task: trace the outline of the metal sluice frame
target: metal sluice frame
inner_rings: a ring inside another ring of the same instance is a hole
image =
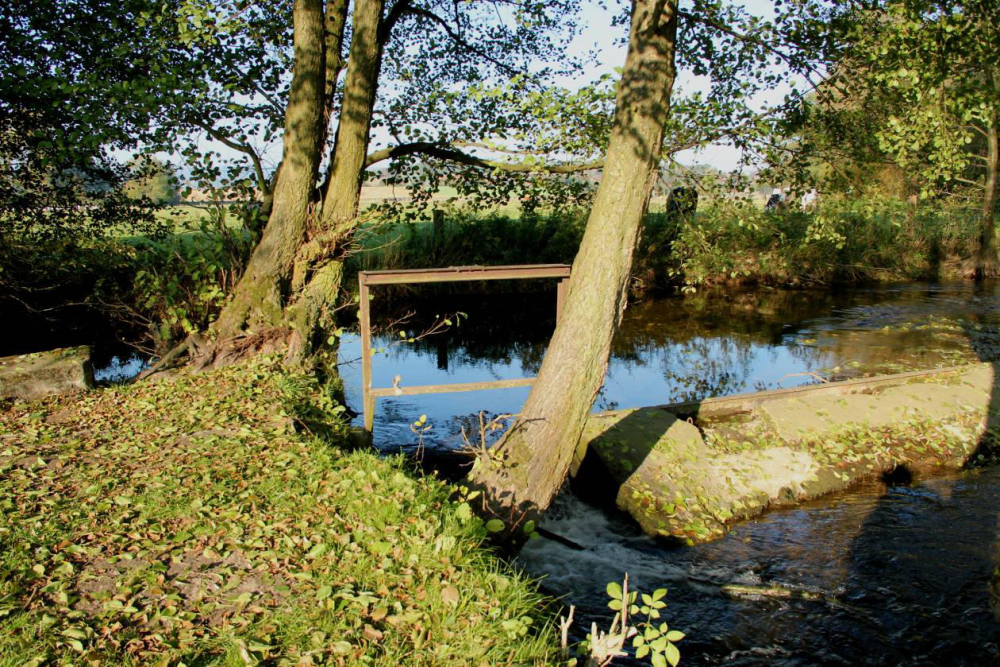
[[[370,434],[373,429],[375,398],[391,396],[469,391],[530,386],[536,378],[523,378],[473,383],[460,383],[403,387],[372,388],[371,366],[370,287],[374,285],[411,284],[492,280],[531,279],[560,279],[557,288],[557,323],[561,313],[571,269],[570,265],[558,264],[453,267],[430,269],[377,271],[363,271],[358,273],[360,309],[359,315],[361,340],[364,429]]]

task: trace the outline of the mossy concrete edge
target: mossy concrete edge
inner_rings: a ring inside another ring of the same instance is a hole
[[[823,385],[817,392],[798,392],[759,402],[752,411],[743,413],[739,422],[692,423],[657,407],[593,414],[582,436],[571,471],[575,476],[584,467],[586,478],[602,480],[614,491],[616,506],[630,513],[647,534],[694,544],[723,536],[734,523],[756,516],[768,508],[794,505],[900,469],[915,473],[962,467],[984,452],[992,433],[990,418],[997,381],[991,364],[978,364],[934,374],[906,374],[896,383],[890,375],[875,378],[873,393],[838,393]]]

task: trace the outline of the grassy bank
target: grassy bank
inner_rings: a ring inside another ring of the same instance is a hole
[[[343,449],[344,427],[326,417],[335,406],[313,379],[285,374],[263,361],[251,366],[4,407],[0,425],[0,665],[83,664],[244,665],[266,660],[270,664],[478,665],[547,663],[555,658],[557,643],[546,602],[534,587],[481,547],[486,531],[442,480],[412,473],[402,461]]]
[[[927,208],[913,211],[901,202],[883,201],[877,203],[832,197],[808,213],[792,207],[777,212],[720,201],[702,203],[696,216],[682,218],[654,211],[647,216],[633,268],[634,288],[640,291],[728,283],[798,286],[955,277],[962,259],[972,254],[978,231],[975,213],[958,209]],[[471,211],[453,210],[436,225],[431,221],[368,225],[359,235],[360,250],[348,260],[351,271],[441,266],[543,263],[572,263],[586,226],[586,211],[548,216],[479,215]]]
[[[959,277],[963,259],[972,256],[978,233],[976,214],[965,209],[926,205],[917,210],[894,200],[869,201],[830,197],[808,213],[793,207],[772,212],[721,200],[703,202],[694,216],[683,218],[654,210],[647,217],[633,266],[633,291],[668,291],[734,283],[792,287]],[[13,295],[14,299],[0,299],[0,306],[14,304],[14,317],[28,318],[42,312],[71,323],[80,317],[54,314],[68,304],[81,304],[112,321],[151,353],[161,353],[193,331],[203,330],[216,318],[236,283],[252,246],[253,236],[232,208],[181,206],[159,212],[169,231],[162,238],[122,237],[61,239],[40,243],[0,243],[0,294]],[[439,222],[368,223],[355,236],[356,250],[347,257],[347,290],[356,290],[355,274],[361,270],[539,263],[572,263],[584,233],[587,213],[584,209],[549,215],[518,215],[505,212],[481,213],[452,207]],[[478,283],[420,287],[422,295],[483,289],[491,292],[538,289],[537,281],[483,285]],[[380,297],[406,297],[413,289],[405,286],[379,289]]]

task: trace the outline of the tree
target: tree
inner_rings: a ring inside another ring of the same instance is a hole
[[[678,21],[676,0],[637,0],[633,3],[627,57],[618,89],[615,118],[608,146],[604,172],[577,256],[562,315],[534,387],[518,419],[501,444],[502,458],[482,457],[474,474],[475,483],[486,488],[492,513],[507,520],[509,531],[515,528],[513,519],[545,509],[565,478],[575,446],[606,371],[612,336],[624,310],[632,259],[656,174],[675,75],[675,49]]]
[[[158,159],[143,156],[130,161],[129,166],[134,176],[124,184],[126,194],[133,199],[143,199],[157,205],[174,204],[180,202],[180,192],[177,186],[177,179],[170,165]]]
[[[997,128],[1000,111],[1000,7],[995,3],[961,0],[934,2],[919,0],[892,0],[856,14],[845,57],[863,75],[845,79],[854,97],[890,96],[899,112],[890,114],[877,134],[881,147],[919,180],[923,197],[959,184],[980,192],[980,232],[975,255],[968,264],[968,274],[979,279],[1000,272],[997,254],[995,225],[998,169]]]
[[[715,121],[704,125],[719,127],[717,119],[744,116],[748,121],[744,142],[753,134],[753,114],[739,101],[748,89],[773,86],[777,80],[760,65],[775,57],[799,70],[811,70],[805,51],[790,54],[779,49],[781,31],[722,3],[696,3],[690,12],[679,10],[676,0],[633,0],[627,56],[617,92],[616,107],[601,180],[573,269],[564,309],[533,388],[520,415],[494,451],[479,457],[471,474],[472,483],[483,490],[487,512],[503,523],[505,536],[511,540],[524,536],[520,526],[546,509],[564,481],[591,408],[605,377],[612,338],[624,311],[633,256],[663,152],[663,137],[671,122],[671,98],[679,60],[698,72],[711,73],[715,99],[703,113]],[[678,27],[682,21],[686,43],[679,42]]]
[[[160,227],[146,204],[127,199],[122,188],[133,172],[112,156],[112,151],[125,152],[134,149],[149,120],[128,90],[143,87],[150,74],[134,61],[132,48],[124,46],[143,36],[141,31],[121,20],[122,12],[140,12],[147,6],[142,1],[126,0],[125,5],[98,0],[70,0],[55,7],[48,3],[19,3],[0,9],[0,231],[6,245],[74,236],[95,237],[112,227],[129,226],[141,233],[157,234]],[[91,39],[96,33],[103,37],[100,47]]]
[[[387,45],[397,32],[402,42],[395,52],[407,55],[391,59],[398,71],[409,64],[425,67],[439,56],[442,75],[431,85],[406,71],[401,89],[412,98],[409,106],[432,105],[446,95],[439,86],[487,80],[490,71],[527,75],[528,63],[558,56],[560,46],[547,36],[559,25],[550,3],[519,3],[514,10],[513,27],[493,16],[494,11],[442,2],[421,3],[399,0],[389,8],[382,0],[355,0],[352,13],[346,1],[296,2],[294,8],[294,67],[285,112],[282,161],[265,190],[266,226],[232,298],[213,328],[215,340],[205,345],[199,336],[186,342],[201,366],[223,364],[258,350],[287,346],[290,359],[305,360],[330,330],[342,275],[342,262],[356,228],[361,183],[365,169],[383,159],[429,154],[452,160],[476,160],[445,141],[423,142],[368,155],[370,133],[376,117],[379,84]],[[331,121],[336,116],[337,125],[325,175],[319,177]],[[487,110],[480,114],[482,132],[489,132],[498,115]],[[341,45],[350,18],[350,45],[346,59],[341,57]],[[346,70],[341,90],[337,90],[340,70]],[[451,22],[434,11],[452,11]],[[562,3],[562,9],[573,10],[573,3]],[[545,171],[543,165],[529,171]]]

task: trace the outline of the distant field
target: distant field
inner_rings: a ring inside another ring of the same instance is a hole
[[[185,203],[163,209],[157,213],[158,218],[169,220],[178,234],[198,229],[200,221],[209,217],[212,204],[205,202]],[[406,187],[382,185],[364,185],[361,194],[361,209],[384,202],[408,203],[411,199]],[[490,213],[515,216],[520,213],[520,203],[512,198],[507,204],[482,210],[478,213],[486,214]],[[458,192],[453,186],[443,186],[432,198],[426,215],[433,206],[458,197]],[[654,195],[650,201],[650,212],[661,212],[665,210],[667,198],[665,195]],[[230,226],[240,226],[237,220],[231,218],[228,222]],[[465,204],[460,197],[453,205],[461,207]]]

